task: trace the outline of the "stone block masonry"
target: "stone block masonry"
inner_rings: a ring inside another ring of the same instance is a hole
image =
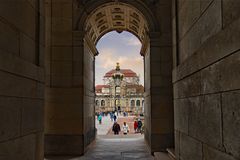
[[[173,71],[175,120],[175,144],[177,151],[177,158],[183,160],[194,159],[215,160],[213,159],[230,160],[236,160],[240,159],[240,145],[239,140],[240,124],[239,113],[240,69],[240,30],[239,26],[240,22],[240,11],[239,13],[240,2],[236,1],[218,0],[200,1],[178,1],[177,15],[179,19],[187,19],[190,21],[178,23],[179,33],[178,39],[179,47],[178,53],[180,58],[178,64]],[[186,37],[194,38],[199,41],[196,46],[191,44],[196,44],[194,40],[183,40],[188,38]],[[193,15],[189,10],[195,11]],[[183,10],[187,7],[189,11]],[[195,33],[193,37],[192,33]],[[183,43],[184,41],[188,44]]]
[[[24,160],[43,160],[43,138],[44,96],[44,71],[43,67],[44,61],[43,57],[45,44],[44,39],[44,14],[43,1],[38,0],[34,1],[13,0],[9,1],[4,0],[0,2],[0,83],[0,160],[7,160],[19,159]]]

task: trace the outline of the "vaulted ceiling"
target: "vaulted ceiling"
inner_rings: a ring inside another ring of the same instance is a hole
[[[96,44],[99,39],[106,33],[114,30],[120,33],[123,31],[128,31],[132,33],[137,36],[142,43],[146,42],[148,30],[148,25],[146,20],[144,16],[137,9],[132,6],[122,3],[118,2],[116,3],[109,3],[94,10],[89,16],[85,27],[85,31],[86,31],[90,39]]]

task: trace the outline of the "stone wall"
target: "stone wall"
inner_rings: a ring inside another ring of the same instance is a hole
[[[24,160],[43,160],[43,123],[44,85],[44,72],[43,68],[44,58],[44,23],[45,19],[43,2],[39,0],[34,1],[18,0],[2,0],[0,3],[0,160],[7,160],[19,159]]]
[[[173,23],[177,25],[174,47],[174,54],[176,65],[173,72],[175,117],[175,148],[178,159],[185,160],[191,159],[194,160],[213,160],[217,159],[226,160],[235,160],[240,159],[240,134],[239,111],[240,85],[239,81],[240,77],[240,26],[240,2],[233,0],[201,0],[189,1],[178,0],[174,6],[173,13]]]
[[[149,54],[145,58],[145,119],[146,123],[145,128],[145,136],[150,148],[151,152],[166,151],[166,148],[172,148],[174,145],[174,138],[173,101],[172,69],[172,29],[172,24],[170,19],[171,15],[171,1],[160,1],[156,3],[152,9],[154,14],[158,21],[159,25],[156,32],[150,32],[149,35],[150,42],[149,47]]]
[[[150,51],[149,46],[145,54],[144,59],[144,89],[145,87],[144,96],[145,103],[144,116],[144,134],[147,144],[148,142],[149,150],[151,147],[151,95],[150,90],[151,88],[150,84],[151,80],[150,75]]]
[[[47,33],[46,42],[46,59],[45,57],[46,65],[46,83],[45,94],[45,114],[46,112],[45,121],[45,155],[79,155],[83,154],[84,149],[83,145],[84,141],[83,127],[84,129],[83,120],[83,61],[84,54],[83,43],[83,37],[81,33],[73,31],[73,4],[72,0],[65,1],[65,0],[49,0],[45,2],[46,8],[46,35]]]

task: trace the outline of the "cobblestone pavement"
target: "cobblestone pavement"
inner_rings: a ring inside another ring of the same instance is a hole
[[[95,144],[92,145],[90,150],[82,157],[70,157],[52,158],[46,160],[154,160],[154,159],[147,150],[147,148],[142,135],[128,135],[123,137],[123,135],[116,136],[110,135],[106,135],[108,136],[98,136],[97,140],[96,140]]]

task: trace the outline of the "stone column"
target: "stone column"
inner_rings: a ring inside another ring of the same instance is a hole
[[[51,81],[50,85],[46,87],[46,96],[45,111],[46,115],[45,120],[45,155],[79,155],[83,154],[84,150],[84,123],[83,121],[84,117],[83,113],[84,113],[83,97],[84,93],[83,84],[83,64],[84,56],[83,34],[79,32],[72,32],[72,31],[65,34],[71,34],[73,37],[73,43],[69,44],[56,45],[52,46],[52,57],[51,61],[52,65],[51,74]]]
[[[172,51],[171,46],[167,44],[160,33],[156,32],[150,34],[150,45],[146,55],[145,56],[145,74],[146,78],[145,87],[145,107],[146,129],[146,138],[148,142],[152,152],[164,150],[169,147],[173,147],[174,139],[174,132],[173,109],[173,98],[172,75]]]
[[[83,64],[82,62],[83,72],[83,123],[84,147],[84,151],[86,151],[89,144],[93,142],[95,139],[96,132],[95,125],[95,56],[98,55],[98,52],[95,46],[95,45],[90,38],[86,35],[84,37]]]

